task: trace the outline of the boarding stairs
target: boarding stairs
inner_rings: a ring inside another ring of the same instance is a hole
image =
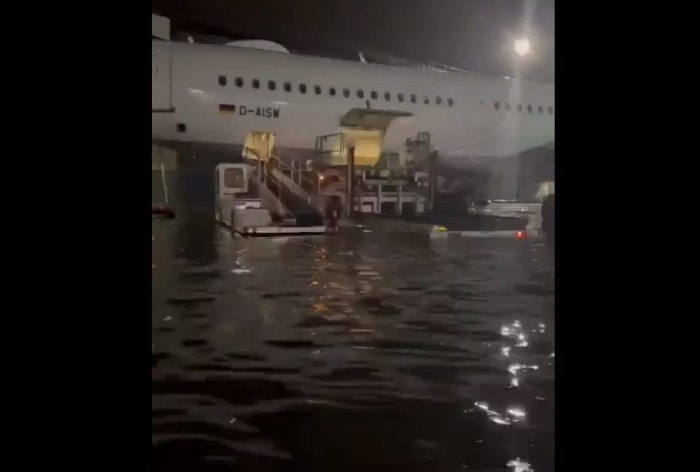
[[[276,212],[276,218],[283,224],[297,226],[315,226],[323,224],[323,218],[317,206],[315,200],[306,188],[312,189],[316,185],[298,163],[292,160],[290,164],[284,161],[278,154],[270,153],[267,160],[260,159],[252,149],[246,147],[244,154],[246,161],[252,170],[254,184],[261,189],[261,194],[266,194],[270,203],[265,203],[267,207]]]

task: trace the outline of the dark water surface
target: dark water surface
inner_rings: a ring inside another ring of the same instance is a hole
[[[331,471],[554,471],[554,273],[552,252],[538,241],[478,240],[432,243],[415,237],[369,233],[301,240],[235,240],[211,223],[211,214],[204,210],[173,221],[153,222],[152,397],[152,461],[154,470]]]

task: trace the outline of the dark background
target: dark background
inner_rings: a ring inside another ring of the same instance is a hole
[[[152,12],[169,17],[173,22],[173,28],[227,36],[239,39],[268,39],[309,54],[337,56],[359,51],[389,54],[416,61],[437,62],[484,74],[509,75],[513,66],[511,49],[513,38],[524,35],[531,37],[534,53],[524,65],[527,78],[554,81],[554,0],[360,0],[354,1],[296,0],[152,0]]]

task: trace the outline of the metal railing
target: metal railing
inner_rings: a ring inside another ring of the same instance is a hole
[[[254,154],[254,158],[248,157],[246,160],[248,164],[258,169],[257,175],[259,180],[267,186],[267,179],[272,179],[278,190],[278,198],[281,198],[281,187],[284,183],[279,178],[275,177],[273,170],[278,170],[281,174],[289,177],[291,181],[301,189],[306,195],[299,195],[299,192],[295,192],[299,197],[304,199],[310,204],[314,205],[314,197],[319,196],[320,176],[320,171],[304,169],[302,164],[292,159],[288,164],[280,155],[270,152],[266,161],[263,161],[253,149],[249,148],[245,148],[245,155]]]

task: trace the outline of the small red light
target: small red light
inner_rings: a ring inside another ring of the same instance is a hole
[[[516,239],[524,239],[526,235],[527,234],[523,231],[517,231],[515,235]]]

